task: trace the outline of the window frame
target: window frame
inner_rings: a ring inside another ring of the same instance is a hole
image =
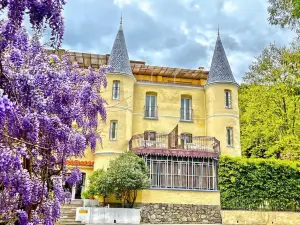
[[[228,89],[225,89],[224,92],[225,104],[225,108],[228,109],[232,109],[232,91]]]
[[[112,99],[115,100],[119,100],[120,98],[120,82],[119,80],[115,80],[113,81],[112,92]],[[115,97],[115,95],[117,92],[117,97]]]
[[[193,137],[192,133],[181,133],[181,145],[183,145],[183,148],[186,144],[190,144],[193,143]]]
[[[147,130],[149,131],[144,131],[144,140],[147,141],[156,141],[157,132],[155,131]]]
[[[233,127],[226,127],[226,143],[227,147],[233,147]]]
[[[146,93],[145,104],[145,109],[144,118],[151,119],[157,119],[157,95],[150,93]],[[149,96],[149,108],[147,105],[147,99]],[[152,106],[152,102],[151,98],[154,98],[154,106]],[[147,112],[148,110],[148,114],[147,116]]]
[[[111,141],[116,141],[117,139],[118,122],[117,120],[111,120],[110,123],[109,138]],[[114,136],[115,136],[113,139],[113,126],[112,126],[115,122],[115,126],[114,129],[115,127]]]
[[[181,96],[180,103],[180,110],[181,108],[180,119],[182,121],[191,121],[193,120],[192,115],[193,117],[192,112],[192,98],[187,96]],[[188,105],[188,109],[187,106],[187,102],[189,102]],[[190,118],[187,118],[187,114],[188,116]]]

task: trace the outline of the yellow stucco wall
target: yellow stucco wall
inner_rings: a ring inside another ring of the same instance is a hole
[[[157,190],[151,189],[153,190],[143,190],[139,192],[136,202],[141,203],[158,203],[181,204],[189,204],[210,205],[220,205],[220,193],[218,192],[205,192],[197,191],[175,190]]]
[[[196,88],[188,88],[181,86],[180,87],[172,85],[164,85],[154,84],[150,85],[139,83],[135,86],[134,94],[135,98],[133,108],[133,122],[132,135],[141,134],[148,130],[152,130],[158,133],[170,133],[178,123],[179,127],[179,133],[186,132],[191,133],[195,136],[205,136],[205,127],[204,92],[203,88],[198,87]],[[144,108],[146,100],[146,92],[154,92],[157,96],[158,116],[157,120],[144,119]],[[194,117],[194,122],[180,122],[180,101],[182,95],[189,95],[192,99],[192,106]]]
[[[246,225],[299,225],[300,223],[300,213],[298,212],[275,212],[253,211],[232,211],[222,210],[221,212],[222,220],[222,224],[227,225],[241,224]]]
[[[148,189],[139,191],[137,196],[136,203],[157,203],[180,204],[187,204],[208,205],[220,205],[220,194],[218,191],[212,192],[199,191],[177,190],[173,190]],[[114,195],[107,197],[106,202],[109,203],[121,203],[121,201],[116,199]],[[98,198],[100,202],[104,202],[102,198]]]
[[[107,88],[102,91],[101,96],[106,100],[108,104],[106,108],[107,110],[107,117],[106,124],[100,124],[101,131],[102,137],[102,149],[100,145],[97,146],[96,153],[107,153],[111,152],[116,153],[120,153],[124,151],[128,148],[128,143],[132,135],[132,111],[134,99],[133,92],[134,94],[134,86],[135,80],[131,77],[120,74],[107,74],[107,81],[108,83]],[[109,139],[109,135],[110,123],[113,119],[118,121],[117,134],[117,140],[113,141]],[[120,81],[120,96],[119,100],[112,100],[112,88],[114,79]]]
[[[102,147],[99,142],[94,154],[88,148],[82,160],[94,161],[94,169],[81,167],[86,174],[86,188],[88,185],[88,179],[93,170],[102,169],[107,169],[109,162],[123,152],[127,150],[129,141],[133,135],[142,134],[148,130],[155,131],[158,133],[170,133],[178,123],[179,127],[179,133],[191,133],[195,136],[212,136],[221,141],[221,150],[222,154],[237,155],[241,155],[238,100],[238,87],[230,84],[217,84],[206,87],[199,87],[160,83],[161,84],[137,81],[133,78],[122,74],[107,74],[108,85],[107,88],[101,91],[101,95],[107,102],[107,119],[106,124],[99,124],[99,128],[102,138]],[[137,202],[144,202],[200,204],[209,204],[220,205],[219,192],[176,191],[172,190],[144,190],[139,192]],[[157,94],[158,119],[152,120],[144,118],[144,109],[147,92],[153,92]],[[193,118],[194,122],[184,122],[180,121],[181,96],[190,96],[192,100]],[[110,120],[118,120],[117,141],[109,140]],[[234,145],[232,148],[227,147],[225,143],[226,133],[226,127],[233,127]],[[232,92],[232,109],[225,109],[224,104],[224,89],[230,89]],[[120,81],[120,100],[112,100],[112,87],[114,79]],[[185,80],[183,78],[177,81],[186,82],[190,82],[194,84],[204,84],[206,80]],[[157,81],[164,82],[166,78],[157,75]],[[138,79],[149,79],[149,77],[141,75]]]
[[[240,131],[239,113],[238,100],[238,88],[236,85],[224,84],[215,84],[205,88],[206,108],[206,116],[207,120],[206,124],[207,130],[207,136],[213,136],[217,138],[221,143],[221,153],[233,156],[241,156]],[[226,127],[233,127],[233,147],[228,147],[226,143]],[[230,109],[225,108],[225,97],[224,93],[225,89],[231,90],[232,108]]]

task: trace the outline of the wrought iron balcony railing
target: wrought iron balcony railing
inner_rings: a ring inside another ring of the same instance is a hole
[[[143,149],[176,150],[196,151],[216,153],[219,154],[220,152],[220,143],[215,137],[203,136],[191,136],[193,135],[187,136],[186,134],[182,135],[175,135],[155,133],[156,134],[148,135],[145,138],[145,134],[139,134],[132,137],[129,143],[130,150]]]

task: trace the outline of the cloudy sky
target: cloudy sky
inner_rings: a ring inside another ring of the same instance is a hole
[[[194,69],[203,66],[209,70],[214,47],[217,36],[217,28],[219,23],[221,37],[227,56],[236,79],[240,82],[244,74],[256,56],[260,54],[263,48],[274,42],[278,45],[285,45],[292,41],[294,34],[290,31],[269,25],[267,20],[268,14],[267,9],[268,5],[267,0],[254,0],[248,1],[240,0],[121,0],[68,0],[64,13],[66,27],[63,48],[72,51],[80,51],[89,53],[106,54],[110,52],[119,24],[121,12],[123,16],[123,26],[130,59],[135,60],[142,60],[151,65],[187,68]]]

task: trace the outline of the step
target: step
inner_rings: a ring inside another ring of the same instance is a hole
[[[76,208],[81,208],[79,207],[61,207],[60,209],[63,211],[68,211],[73,210],[71,211],[76,211]]]
[[[84,201],[82,200],[73,200],[72,199],[71,204],[83,204]]]
[[[81,225],[84,224],[79,221],[58,221],[57,224],[62,225]]]
[[[71,219],[75,220],[76,216],[76,214],[68,215],[61,214],[60,219]]]
[[[75,220],[75,218],[65,218],[59,217],[61,218],[57,221],[62,222],[74,222]]]
[[[62,205],[61,208],[72,208],[83,207],[83,205]]]

